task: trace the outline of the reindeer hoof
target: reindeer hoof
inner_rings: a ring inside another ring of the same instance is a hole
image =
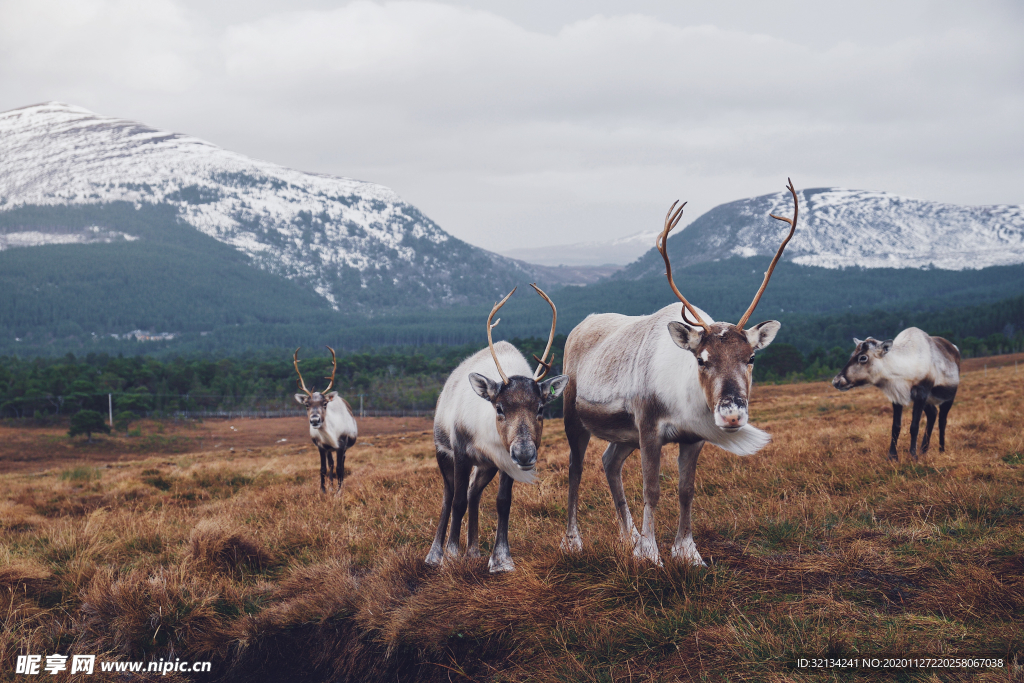
[[[490,573],[494,573],[511,572],[515,570],[514,562],[510,556],[505,556],[499,559],[492,555],[489,561],[488,567]]]
[[[572,534],[571,536],[567,534],[562,539],[560,543],[560,550],[564,553],[578,553],[582,551],[582,542],[581,537],[577,534]]]
[[[437,567],[441,565],[442,561],[442,555],[438,552],[436,553],[432,550],[425,559],[425,564],[429,566]]]
[[[656,542],[650,540],[645,538],[641,537],[634,547],[634,557],[643,560],[648,561],[658,566],[663,566],[657,546]]]
[[[707,564],[702,558],[692,541],[672,548],[672,556],[675,560],[686,563],[692,566],[707,566]]]

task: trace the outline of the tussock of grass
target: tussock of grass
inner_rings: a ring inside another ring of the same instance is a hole
[[[1024,407],[1011,375],[968,373],[951,416],[947,453],[932,451],[915,464],[907,461],[886,463],[890,417],[878,392],[836,393],[824,384],[755,388],[753,421],[773,434],[773,443],[758,455],[742,459],[706,446],[696,475],[695,540],[709,567],[638,563],[621,544],[595,441],[586,462],[579,509],[585,550],[568,556],[557,549],[566,518],[567,448],[557,421],[545,430],[540,484],[515,487],[509,538],[518,571],[491,577],[484,559],[455,559],[437,570],[424,565],[442,497],[429,432],[375,439],[350,451],[343,496],[320,495],[315,450],[289,445],[239,455],[202,451],[101,468],[79,467],[39,475],[13,474],[0,477],[0,667],[9,672],[18,653],[89,653],[130,660],[157,658],[213,659],[215,678],[234,681],[369,680],[619,681],[624,680],[818,680],[793,666],[796,657],[887,654],[1021,653],[1024,646],[1024,469],[1014,456],[1024,451],[1024,437],[1010,426]],[[676,532],[675,452],[666,449],[656,530],[665,556]],[[496,521],[493,484],[481,505],[481,547],[489,551]],[[636,457],[627,464],[626,491],[637,513],[642,489]],[[963,680],[975,674],[905,673],[903,680]],[[846,672],[836,678],[869,681],[867,673]],[[975,676],[979,680],[1004,680],[1006,671]],[[982,394],[1003,396],[997,404],[981,399]]]

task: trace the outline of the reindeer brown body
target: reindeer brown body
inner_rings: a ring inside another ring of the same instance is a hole
[[[491,343],[491,318],[512,293],[492,309],[488,322],[489,349],[481,350],[461,363],[450,375],[438,399],[434,423],[436,456],[444,485],[444,496],[436,535],[426,560],[431,565],[440,564],[445,556],[455,557],[459,554],[462,518],[469,509],[466,556],[479,557],[479,503],[483,490],[500,471],[499,491],[497,498],[498,526],[489,565],[490,572],[512,571],[514,567],[507,537],[513,482],[518,481],[532,483],[543,426],[543,409],[546,404],[561,394],[568,378],[559,376],[540,382],[551,363],[544,363],[554,335],[555,322],[537,372],[532,371],[525,358],[508,342]],[[555,308],[546,295],[534,286],[541,295]]]
[[[795,205],[794,218],[790,221],[791,231],[776,255],[751,306],[737,325],[713,322],[701,311],[691,306],[674,285],[666,246],[668,233],[677,224],[683,208],[671,208],[658,242],[671,287],[683,304],[682,312],[673,304],[649,316],[631,317],[614,314],[591,315],[572,331],[566,342],[564,366],[570,381],[564,395],[565,428],[570,447],[568,521],[562,549],[573,551],[583,548],[577,520],[578,491],[586,449],[592,435],[610,442],[602,459],[617,515],[622,539],[633,546],[635,557],[661,562],[654,527],[654,513],[660,498],[660,471],[662,448],[671,442],[679,445],[679,524],[671,556],[694,565],[704,563],[692,538],[691,510],[697,458],[706,440],[741,456],[757,452],[769,442],[769,435],[747,424],[753,353],[772,342],[781,324],[769,320],[747,330],[743,328],[757,304],[775,266],[796,225],[797,196],[790,183]],[[641,532],[635,528],[622,485],[622,467],[628,455],[640,448],[644,488],[644,512]]]
[[[940,452],[945,450],[945,431],[948,415],[959,386],[960,353],[958,348],[944,338],[929,335],[920,329],[911,327],[899,333],[895,339],[882,341],[869,337],[865,340],[854,339],[856,347],[846,366],[832,381],[834,387],[842,391],[867,384],[878,386],[892,403],[893,419],[889,458],[898,461],[897,443],[900,432],[903,406],[912,405],[910,454],[914,460],[918,460],[917,439],[922,412],[927,416],[926,432],[921,442],[921,453],[927,453],[932,432],[937,419],[939,426]]]
[[[334,350],[327,347],[331,352],[334,365],[328,386],[323,392],[307,389],[298,368],[297,349],[292,359],[299,377],[297,381],[304,394],[295,394],[296,401],[307,409],[310,438],[319,451],[321,463],[321,491],[326,493],[328,479],[331,484],[331,489],[340,494],[344,478],[344,465],[347,450],[357,441],[358,429],[351,408],[348,403],[335,392],[329,391],[333,384],[336,368],[336,361]],[[335,454],[337,458],[337,467],[335,470]]]

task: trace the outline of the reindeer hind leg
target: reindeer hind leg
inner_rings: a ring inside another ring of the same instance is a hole
[[[939,448],[940,452],[945,452],[945,434],[948,414],[953,404],[953,400],[952,398],[939,406],[939,415],[938,419],[939,429]]]
[[[933,429],[935,425],[938,412],[936,406],[926,403],[923,409],[926,417],[926,421],[925,432],[922,438],[920,451],[922,455],[928,452],[930,444],[930,440]]]
[[[467,501],[468,508],[467,533],[467,557],[480,557],[479,538],[479,504],[482,493],[498,471],[496,467],[487,469],[477,466],[473,469],[470,479]]]

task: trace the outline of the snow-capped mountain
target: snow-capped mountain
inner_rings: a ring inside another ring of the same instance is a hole
[[[175,207],[179,220],[249,256],[258,268],[307,284],[337,307],[352,308],[351,300],[374,307],[413,296],[419,306],[489,300],[534,274],[529,266],[472,246],[454,238],[387,187],[368,182],[296,171],[226,150],[194,137],[155,129],[135,122],[102,116],[76,106],[52,102],[0,113],[0,212],[38,206],[94,206],[117,202]],[[54,243],[83,243],[135,238],[97,225],[75,231],[57,225],[45,230],[6,226],[0,247]]]
[[[1024,205],[963,206],[911,199],[884,192],[826,188],[799,190],[800,214],[797,230],[783,257],[800,265],[836,268],[855,266],[867,268],[931,268],[958,270],[1024,263]],[[740,256],[774,255],[789,228],[785,223],[769,218],[769,214],[792,216],[793,202],[789,191],[726,203],[708,211],[669,240],[669,252],[675,266]],[[619,275],[633,278],[665,270],[660,257],[653,249]]]

